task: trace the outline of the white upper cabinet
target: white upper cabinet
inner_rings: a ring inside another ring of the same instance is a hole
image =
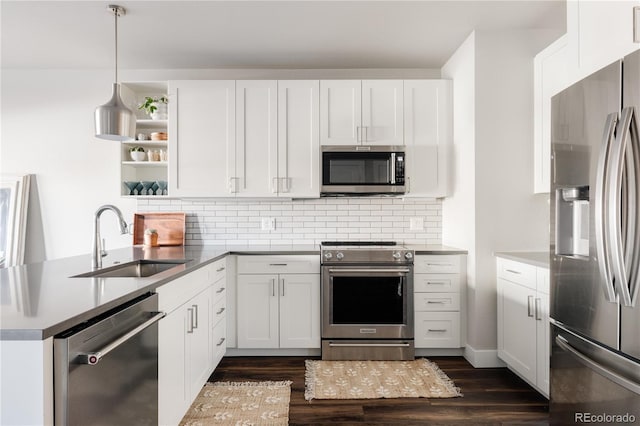
[[[322,80],[320,84],[320,140],[322,145],[404,145],[403,124],[403,80]]]
[[[229,181],[234,174],[235,160],[235,81],[219,80],[208,81],[207,80],[169,81],[170,98],[169,107],[169,180],[169,195],[178,197],[215,196],[229,196]]]
[[[407,197],[443,197],[447,195],[449,151],[451,147],[452,133],[452,85],[450,80],[404,80],[404,142],[406,146],[407,170]]]
[[[567,2],[567,33],[539,53],[534,60],[534,193],[548,193],[550,181],[550,101],[551,97],[581,79],[640,48],[640,43],[634,42],[634,7],[640,6],[640,1],[603,1],[578,0]]]
[[[579,25],[579,56],[580,78],[588,75],[640,48],[640,44],[634,42],[634,7],[640,6],[640,1],[603,1],[579,0],[577,4]]]
[[[361,113],[362,109],[361,100],[362,89],[360,80],[327,80],[320,82],[320,139],[322,145],[355,145],[360,143],[361,121]]]
[[[236,145],[235,174],[231,179],[231,191],[240,197],[265,197],[272,196],[277,193],[278,172],[277,155],[278,144],[277,135],[277,80],[237,80],[236,85]]]
[[[566,35],[560,38],[534,57],[534,193],[548,193],[550,189],[551,106],[551,97],[569,85],[570,80],[573,73],[570,65],[572,58],[570,48],[569,37]]]
[[[301,198],[306,197],[319,197],[319,80],[296,80],[294,81],[278,81],[278,140],[277,177],[273,185],[279,196]]]

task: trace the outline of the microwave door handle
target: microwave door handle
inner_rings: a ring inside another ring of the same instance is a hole
[[[610,163],[612,144],[615,128],[617,121],[617,113],[610,113],[607,118],[598,161],[595,191],[595,235],[598,264],[601,276],[601,280],[607,301],[612,302],[616,302],[616,296],[613,285],[613,279],[611,271],[610,244],[610,240],[607,227],[608,219],[607,215],[608,183],[610,172]]]
[[[395,183],[396,185],[396,153],[391,153],[390,166],[390,184],[394,185]]]

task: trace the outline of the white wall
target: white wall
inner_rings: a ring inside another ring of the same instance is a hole
[[[453,196],[443,201],[443,243],[464,247],[469,250],[468,276],[468,345],[473,352],[493,351],[497,346],[495,260],[494,255],[496,251],[548,250],[548,195],[532,195],[533,163],[533,56],[552,41],[554,34],[546,31],[508,31],[496,32],[476,31],[463,44],[443,68],[443,77],[454,79],[454,119],[455,185]]]
[[[476,203],[475,156],[475,122],[476,118],[475,85],[475,33],[472,33],[457,50],[442,69],[442,78],[453,79],[453,140],[450,182],[450,196],[444,199],[442,205],[443,220],[442,233],[443,244],[468,249],[467,264],[467,320],[467,339],[472,342],[475,329],[476,307],[475,302],[476,236],[475,207]]]
[[[31,195],[27,233],[26,261],[31,262],[86,253],[90,252],[94,211],[102,204],[111,203],[121,208],[126,217],[131,217],[136,209],[136,201],[120,197],[119,174],[119,148],[117,143],[94,138],[93,119],[94,108],[110,99],[113,70],[26,70],[4,69],[1,77],[2,107],[0,136],[0,172],[5,173],[31,173],[37,175]],[[257,79],[334,78],[440,78],[440,71],[429,69],[393,69],[313,70],[226,69],[222,70],[120,70],[121,81],[159,81],[171,79]],[[122,247],[131,244],[131,237],[119,235],[116,221],[111,212],[103,214],[101,230],[109,248]]]

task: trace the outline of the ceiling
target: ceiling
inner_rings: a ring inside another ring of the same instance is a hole
[[[119,68],[133,69],[224,68],[440,68],[473,30],[490,30],[547,28],[564,34],[566,17],[564,0],[462,1],[242,1],[114,1],[126,9],[126,15],[118,20],[119,46]],[[55,1],[1,0],[1,64],[4,69],[37,68],[102,69],[114,66],[114,17],[108,10],[106,1]]]

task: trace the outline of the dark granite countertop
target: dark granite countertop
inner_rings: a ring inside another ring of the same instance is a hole
[[[273,245],[269,246],[187,246],[147,248],[140,246],[111,250],[103,260],[103,268],[140,259],[189,259],[186,263],[146,278],[78,278],[72,276],[91,271],[91,259],[89,254],[0,269],[0,340],[43,340],[90,319],[145,293],[152,291],[170,281],[230,254],[260,255],[265,254],[320,254],[319,245]],[[466,254],[466,251],[437,245],[407,245],[418,254]]]

